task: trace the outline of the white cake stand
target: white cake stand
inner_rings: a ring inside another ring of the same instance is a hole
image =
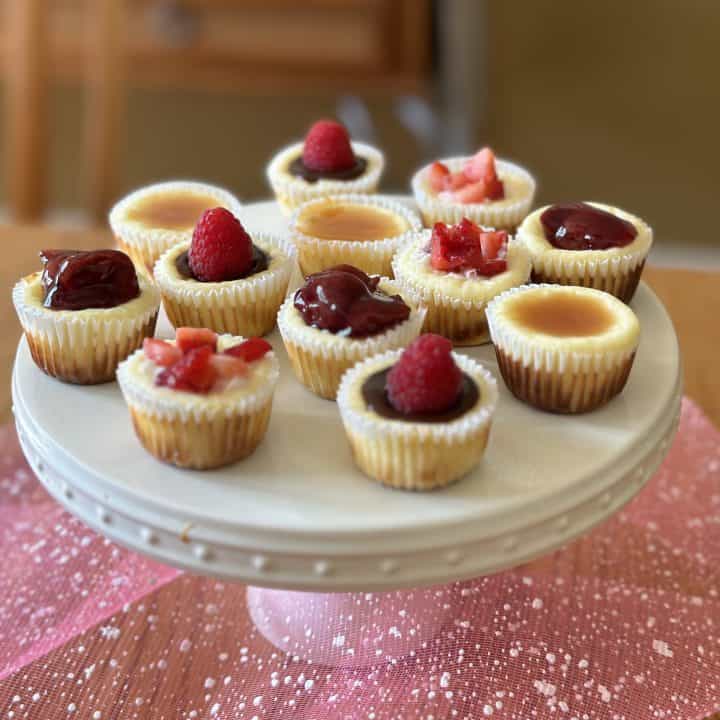
[[[116,384],[85,387],[63,384],[43,374],[33,363],[24,339],[18,346],[12,388],[16,422],[22,448],[39,479],[56,499],[95,530],[128,547],[166,563],[201,574],[239,581],[258,587],[322,593],[345,591],[386,591],[449,582],[511,567],[557,548],[614,513],[637,493],[661,463],[677,427],[681,395],[681,372],[677,340],[668,314],[650,289],[641,284],[632,305],[641,320],[642,339],[625,392],[602,409],[583,416],[560,416],[539,412],[515,400],[501,381],[491,345],[462,351],[479,359],[499,378],[500,400],[485,459],[473,473],[447,489],[429,493],[396,492],[370,481],[355,468],[334,403],[316,397],[295,381],[278,335],[269,337],[281,361],[281,375],[268,434],[258,451],[249,460],[212,472],[184,471],[162,464],[145,452],[135,437],[124,401]],[[250,607],[261,629],[282,649],[288,628],[274,629],[263,601],[286,609],[293,595],[250,590]],[[247,205],[243,219],[248,227],[286,233],[286,222],[273,202]],[[336,614],[342,610],[340,599],[322,601],[327,613]]]

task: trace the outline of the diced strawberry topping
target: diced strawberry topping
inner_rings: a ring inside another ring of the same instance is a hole
[[[465,162],[463,170],[470,181],[491,180],[497,178],[496,169],[496,161],[494,153],[489,147],[483,148]]]
[[[208,345],[203,345],[190,350],[177,362],[163,370],[155,379],[155,384],[176,390],[203,394],[209,392],[217,379],[217,373],[211,361],[215,351]]]
[[[205,346],[209,346],[214,353],[216,351],[217,341],[217,334],[213,331],[206,328],[199,328],[181,327],[176,329],[176,345],[184,355],[194,348]]]
[[[163,367],[167,367],[173,364],[182,358],[182,352],[178,347],[160,339],[152,338],[145,338],[143,342],[143,350],[146,357],[155,364]]]
[[[386,388],[388,399],[397,410],[404,414],[442,412],[450,408],[457,401],[462,385],[462,373],[451,354],[452,344],[447,338],[433,334],[424,334],[411,343],[403,352],[400,358],[387,375]]]
[[[438,161],[432,163],[428,171],[428,182],[432,190],[438,193],[447,189],[447,182],[451,174],[449,168],[444,164]]]
[[[319,172],[330,172],[343,170],[355,166],[355,157],[347,129],[340,123],[330,120],[319,120],[311,127],[305,138],[302,159],[306,167]]]
[[[219,378],[226,379],[230,379],[247,376],[248,372],[248,364],[241,358],[226,354],[216,354],[211,357],[211,362]]]
[[[507,231],[485,231],[465,217],[458,225],[450,226],[438,222],[434,225],[431,240],[431,265],[434,269],[447,272],[469,270],[475,270],[480,274],[488,277],[504,272],[507,268],[504,252],[508,238]]]
[[[480,203],[490,200],[496,200],[504,198],[504,185],[497,175],[495,155],[491,149],[486,147],[467,160],[461,170],[456,172],[450,172],[447,166],[440,162],[433,162],[428,171],[428,182],[432,190],[437,193],[446,192],[453,193],[452,199],[463,204]]]
[[[268,352],[272,351],[272,347],[270,343],[262,338],[250,338],[239,344],[225,350],[224,354],[241,359],[247,363],[253,362],[259,360]]]

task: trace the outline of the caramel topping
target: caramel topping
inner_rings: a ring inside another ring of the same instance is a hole
[[[190,230],[196,225],[203,212],[218,205],[217,199],[208,195],[185,191],[177,191],[153,194],[141,199],[128,210],[127,216],[128,220],[140,223],[148,227],[161,228],[169,230]]]
[[[602,300],[572,292],[527,293],[520,294],[508,305],[508,317],[516,324],[531,331],[557,337],[585,337],[603,334],[611,328],[615,321],[614,316]]]
[[[304,234],[326,240],[365,241],[374,241],[394,237],[403,233],[409,228],[407,221],[402,217],[384,209],[356,204],[343,205],[328,203],[309,208],[298,218],[298,229]]]

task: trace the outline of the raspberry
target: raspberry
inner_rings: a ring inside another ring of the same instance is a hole
[[[348,132],[344,126],[337,122],[329,120],[320,120],[311,127],[305,138],[302,159],[305,166],[312,170],[320,172],[330,172],[343,170],[352,167],[355,163],[355,157]]]
[[[240,359],[247,363],[253,362],[262,358],[268,352],[272,351],[272,347],[269,342],[261,338],[250,338],[239,344],[225,350],[223,354]]]
[[[145,338],[143,342],[143,349],[145,356],[155,364],[164,367],[169,367],[181,359],[183,355],[182,351],[178,347],[163,340],[152,338]]]
[[[217,342],[217,335],[214,331],[204,328],[179,327],[176,331],[176,345],[184,355],[194,348],[204,346],[209,346],[215,353]]]
[[[175,390],[198,393],[208,393],[217,378],[217,373],[211,361],[214,354],[212,349],[208,344],[192,349],[177,362],[160,373],[155,380],[155,385],[168,387]]]
[[[389,402],[399,411],[405,414],[443,412],[454,405],[461,390],[462,372],[456,364],[451,353],[453,344],[444,337],[433,334],[426,334],[419,337],[404,350],[399,360],[391,369],[387,376],[386,389]]]
[[[207,282],[218,282],[242,278],[252,265],[252,240],[235,216],[225,208],[218,207],[205,211],[194,230],[188,257],[190,268],[196,279]]]

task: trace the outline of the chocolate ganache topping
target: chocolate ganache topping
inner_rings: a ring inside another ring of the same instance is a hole
[[[269,256],[259,247],[254,244],[252,246],[252,261],[248,270],[237,277],[231,278],[231,280],[243,279],[264,271],[269,267]],[[195,276],[189,262],[189,251],[184,251],[175,259],[175,265],[178,273],[184,278],[189,279],[193,279],[199,282],[206,282]]]
[[[404,322],[410,316],[410,308],[399,295],[390,296],[378,289],[379,277],[371,277],[351,265],[339,265],[306,277],[305,285],[294,294],[294,306],[299,311],[307,325],[337,334],[358,338],[371,336]]]
[[[367,167],[367,163],[366,159],[356,155],[354,164],[345,168],[334,170],[316,170],[308,167],[304,162],[302,156],[298,157],[290,163],[288,170],[293,176],[300,177],[310,183],[316,183],[319,179],[338,180],[351,180],[361,176],[365,171]]]
[[[582,202],[552,205],[542,213],[540,218],[546,238],[554,247],[567,250],[605,250],[615,247],[622,247],[631,243],[638,234],[635,226],[611,213]]]
[[[452,421],[462,416],[475,406],[479,398],[479,390],[473,379],[465,373],[462,374],[462,383],[457,399],[453,405],[447,409],[440,412],[422,412],[405,413],[395,408],[389,400],[386,388],[388,374],[392,368],[387,368],[373,374],[366,379],[362,386],[362,395],[367,407],[382,417],[393,420],[403,420],[407,422],[440,423]]]
[[[41,279],[44,292],[43,307],[58,310],[80,310],[92,308],[110,308],[126,303],[139,296],[140,290],[134,265],[128,256],[116,250],[81,251],[73,250],[44,250],[39,253],[44,266]]]

